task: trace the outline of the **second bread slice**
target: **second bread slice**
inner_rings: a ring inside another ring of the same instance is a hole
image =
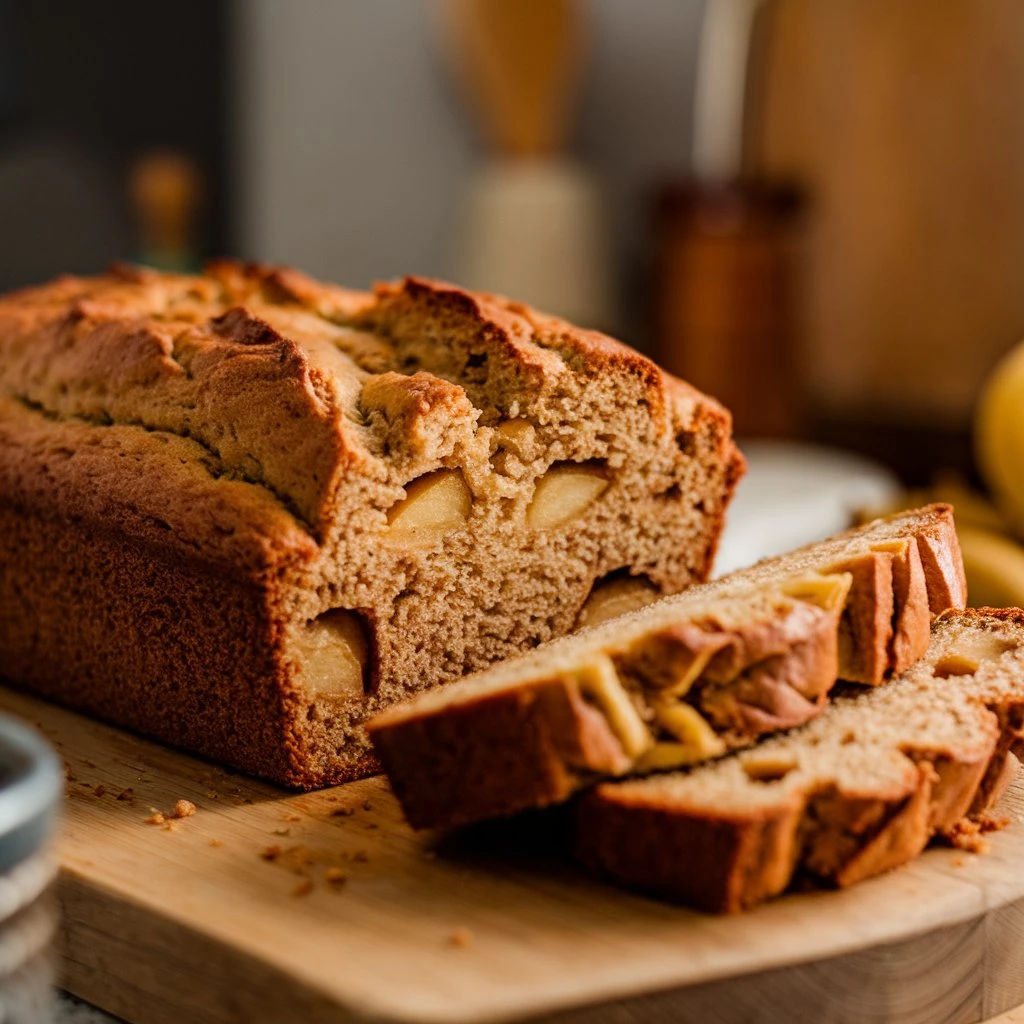
[[[926,652],[931,616],[964,605],[965,586],[950,506],[935,505],[875,522],[614,619],[385,712],[369,724],[369,732],[408,819],[415,827],[448,827],[560,802],[596,779],[693,764],[748,745],[764,734],[805,723],[821,710],[837,677],[876,685]]]
[[[955,834],[965,820],[988,810],[1016,769],[1024,731],[1024,612],[1018,609],[972,609],[938,618],[926,656],[886,687],[837,700],[815,721],[729,758],[682,773],[601,785],[584,796],[577,810],[577,845],[580,857],[619,882],[710,911],[737,911],[782,892],[801,876],[827,885],[846,886],[913,859],[935,834]]]

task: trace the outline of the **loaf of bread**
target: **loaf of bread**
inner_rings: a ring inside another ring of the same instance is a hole
[[[386,710],[367,726],[408,820],[416,827],[447,827],[560,802],[597,778],[670,768],[705,760],[748,745],[766,733],[802,724],[821,711],[837,677],[876,685],[909,665],[928,649],[931,616],[964,605],[966,590],[952,515],[949,505],[935,505],[876,521],[828,540],[759,564],[549,644],[448,687]]]
[[[727,411],[623,345],[510,302],[415,278],[365,294],[320,284],[292,271],[221,262],[195,278],[120,267],[98,278],[68,278],[0,298],[0,674],[12,683],[160,739],[292,786],[312,787],[357,777],[375,767],[361,724],[388,703],[570,631],[578,624],[592,593],[634,579],[631,601],[676,592],[707,577],[730,494],[742,470]]]
[[[710,911],[737,911],[785,891],[797,877],[843,887],[913,859],[934,836],[954,833],[965,820],[989,809],[1018,766],[1014,755],[1024,741],[1024,611],[983,609],[944,614],[936,622],[927,656],[888,685],[835,701],[813,722],[730,757],[681,773],[601,785],[583,797],[576,811],[577,845],[582,858],[613,879]]]

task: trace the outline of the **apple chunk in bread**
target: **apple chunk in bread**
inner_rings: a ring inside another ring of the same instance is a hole
[[[406,497],[393,506],[388,514],[389,537],[404,544],[431,543],[440,535],[463,526],[468,518],[472,504],[472,495],[461,472],[454,470],[439,470],[412,481],[406,488]]]
[[[358,696],[364,694],[369,658],[369,646],[364,626],[358,614],[345,609],[335,609],[320,616],[303,628],[294,641],[294,647],[302,667],[302,677],[307,688],[319,695]]]
[[[617,576],[599,581],[594,587],[579,613],[577,624],[578,628],[593,626],[648,605],[658,599],[660,593],[646,578]]]
[[[538,480],[532,500],[527,510],[527,525],[534,529],[542,530],[555,528],[577,517],[608,488],[609,482],[602,468],[588,463],[562,463],[553,466]]]

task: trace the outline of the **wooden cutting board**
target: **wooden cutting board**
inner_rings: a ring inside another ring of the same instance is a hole
[[[847,891],[789,896],[741,917],[711,918],[616,890],[582,874],[567,861],[530,853],[522,825],[486,829],[446,841],[409,831],[382,779],[369,780],[314,794],[290,794],[15,693],[0,690],[0,706],[36,723],[64,756],[69,773],[65,821],[59,841],[63,984],[72,992],[136,1024],[243,1022],[476,1022],[531,1019],[570,1024],[653,1022],[970,1022],[988,1018],[1024,1001],[1024,823],[992,836],[986,856],[936,848],[906,868]],[[196,813],[166,826],[148,823],[154,807],[167,814],[180,799],[194,802]],[[1016,819],[1024,815],[1024,785],[1010,792],[1005,809]]]

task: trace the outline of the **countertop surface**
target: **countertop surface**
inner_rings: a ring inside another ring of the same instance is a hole
[[[87,1004],[64,992],[58,992],[57,996],[53,1019],[53,1024],[118,1024],[119,1019],[111,1016]]]

